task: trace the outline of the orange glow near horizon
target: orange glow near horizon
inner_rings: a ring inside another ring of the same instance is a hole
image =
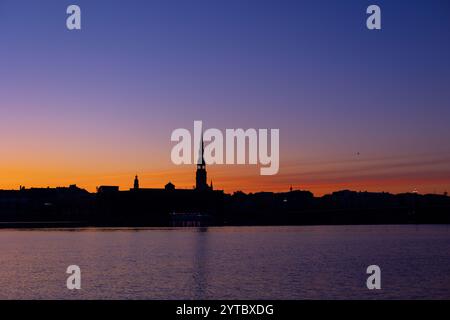
[[[405,162],[401,157],[393,159],[364,159],[322,162],[318,161],[290,161],[281,165],[279,174],[272,176],[260,176],[258,166],[240,165],[207,165],[208,183],[212,180],[215,189],[224,190],[227,194],[237,191],[252,192],[268,191],[285,192],[292,186],[294,190],[308,190],[319,196],[343,189],[362,191],[401,193],[416,190],[420,193],[443,193],[450,189],[450,171],[446,170],[447,159],[423,159]],[[170,181],[178,188],[189,189],[195,186],[195,165],[156,167],[149,168],[142,165],[143,169],[134,171],[125,169],[125,163],[121,163],[120,170],[114,169],[115,165],[95,163],[91,166],[86,166],[75,161],[64,166],[55,162],[44,165],[38,161],[32,166],[26,166],[25,162],[18,162],[14,165],[3,161],[0,165],[0,169],[3,173],[0,185],[0,189],[17,189],[21,186],[29,187],[55,187],[73,184],[94,193],[98,185],[118,185],[122,191],[132,187],[134,175],[138,174],[141,188],[162,188]]]

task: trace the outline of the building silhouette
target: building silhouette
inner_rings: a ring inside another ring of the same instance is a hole
[[[170,182],[168,182],[165,186],[165,190],[167,191],[171,191],[175,190],[175,185]]]
[[[139,188],[139,182],[138,177],[136,174],[134,181],[134,187],[133,185],[134,190],[138,190]]]

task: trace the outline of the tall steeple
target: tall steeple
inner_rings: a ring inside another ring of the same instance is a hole
[[[204,148],[203,133],[201,137],[201,142],[199,150],[199,156],[198,158],[199,160],[197,164],[196,179],[196,190],[200,190],[201,191],[210,189],[207,183],[207,179],[206,164],[204,158]]]
[[[200,161],[201,162],[197,163],[197,168],[201,167],[205,168],[206,164],[205,165],[204,154],[204,148],[203,133],[201,136],[201,143],[200,145],[198,158]]]

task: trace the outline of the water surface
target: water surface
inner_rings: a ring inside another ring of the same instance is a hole
[[[0,230],[0,299],[450,299],[450,226],[419,226],[328,226],[306,227],[240,227],[144,229],[22,230]],[[376,291],[366,289],[366,267],[373,264],[380,265],[382,272],[382,290]],[[66,288],[66,267],[73,264],[80,266],[82,273],[82,289],[71,291]]]

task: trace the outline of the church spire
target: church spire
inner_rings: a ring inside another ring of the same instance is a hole
[[[207,183],[207,179],[206,164],[204,158],[204,147],[203,134],[202,132],[201,138],[201,142],[199,150],[199,156],[197,165],[196,178],[196,190],[201,190],[201,191],[210,189]]]
[[[204,168],[206,166],[204,158],[204,145],[203,134],[202,132],[201,139],[201,143],[200,145],[198,158],[199,160],[197,164],[197,168],[202,167]]]

